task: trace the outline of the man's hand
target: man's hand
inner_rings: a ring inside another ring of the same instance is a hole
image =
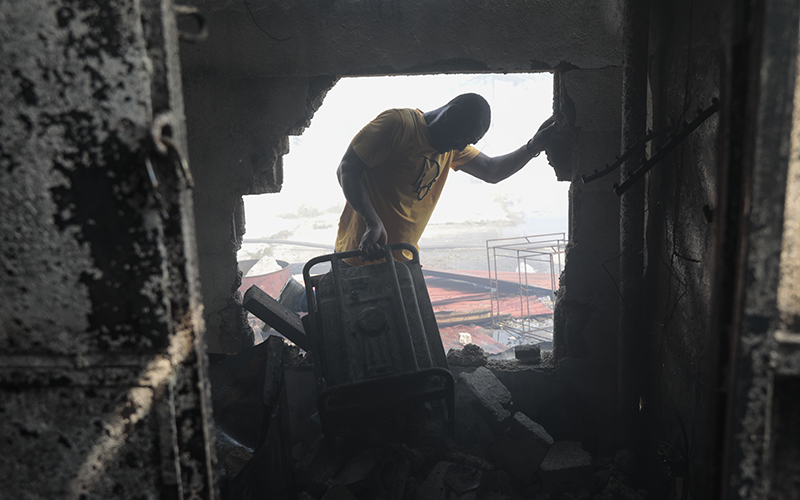
[[[540,126],[533,138],[528,141],[526,145],[527,152],[534,154],[536,156],[542,152],[545,148],[553,131],[555,130],[556,126],[555,118],[552,116],[544,121]]]
[[[460,167],[461,170],[488,183],[497,183],[509,177],[525,166],[531,159],[539,154],[547,145],[556,127],[556,120],[552,116],[543,122],[532,139],[512,153],[497,157],[490,157],[482,153]]]
[[[377,260],[384,257],[384,251],[383,247],[388,243],[388,236],[385,227],[379,219],[376,223],[370,224],[368,222],[359,246],[362,260],[370,261]]]

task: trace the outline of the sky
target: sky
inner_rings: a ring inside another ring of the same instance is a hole
[[[284,158],[284,184],[281,193],[245,196],[246,239],[238,258],[252,258],[265,246],[246,242],[254,238],[270,238],[333,245],[339,216],[345,200],[336,178],[338,164],[352,137],[367,123],[387,108],[418,108],[425,112],[437,108],[460,93],[475,92],[485,97],[492,107],[492,121],[489,131],[475,146],[490,157],[506,154],[522,146],[534,135],[540,124],[552,114],[552,76],[549,72],[528,74],[475,74],[342,78],[328,93],[308,128],[299,136],[290,137],[290,151]],[[462,172],[453,172],[448,177],[446,186],[420,245],[435,242],[440,229],[451,233],[460,229],[475,235],[475,245],[484,245],[486,237],[473,228],[492,227],[494,236],[509,237],[567,231],[568,183],[557,181],[543,153],[515,175],[496,185],[487,184]],[[292,259],[277,254],[276,258]]]

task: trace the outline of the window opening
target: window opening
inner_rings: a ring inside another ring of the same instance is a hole
[[[303,135],[290,138],[290,152],[283,158],[284,184],[281,193],[244,196],[246,232],[238,258],[244,275],[243,291],[256,279],[270,273],[279,274],[270,294],[277,298],[286,277],[293,277],[302,285],[302,266],[313,257],[332,252],[344,199],[336,178],[337,166],[352,137],[380,112],[393,107],[418,108],[425,111],[439,107],[460,93],[473,92],[483,95],[493,108],[490,130],[475,146],[489,156],[498,156],[516,150],[533,136],[540,124],[552,114],[553,82],[551,73],[524,74],[470,74],[343,78],[331,89]],[[492,186],[464,173],[451,172],[436,208],[419,243],[421,262],[446,350],[472,342],[494,357],[509,356],[509,348],[520,344],[538,344],[543,349],[552,349],[552,296],[564,256],[556,251],[552,265],[549,257],[499,258],[495,262],[488,258],[490,246],[496,252],[508,244],[541,241],[567,232],[568,183],[559,183],[544,154],[508,179]],[[550,284],[545,293],[523,283],[545,278]],[[501,308],[508,300],[524,301],[515,311]],[[260,321],[251,316],[251,324],[259,337]]]

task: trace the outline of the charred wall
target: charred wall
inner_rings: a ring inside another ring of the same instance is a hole
[[[648,316],[640,333],[648,343],[644,408],[647,419],[649,450],[653,463],[658,455],[672,461],[669,467],[662,465],[659,473],[675,475],[675,467],[684,467],[696,476],[701,460],[698,450],[711,445],[705,426],[706,412],[712,411],[708,385],[714,372],[707,349],[712,329],[712,285],[714,269],[714,217],[718,215],[718,145],[719,117],[719,112],[708,119],[671,151],[649,173],[646,180],[645,252],[644,271]],[[698,116],[698,110],[709,106],[721,93],[722,28],[720,24],[721,6],[713,0],[701,2],[651,2],[650,22],[649,107],[649,127],[655,131],[669,129],[675,131]],[[667,144],[671,137],[667,135],[652,141],[649,150],[651,156]]]
[[[2,58],[0,97],[0,295],[0,430],[0,489],[7,498],[133,498],[184,493],[186,498],[214,498],[214,489],[203,366],[204,356],[193,230],[194,223],[188,182],[170,155],[186,151],[175,25],[170,2],[154,1],[88,2],[41,0],[0,5],[0,51]],[[166,155],[154,149],[170,135],[173,145]],[[146,158],[160,183],[157,191],[149,178]]]

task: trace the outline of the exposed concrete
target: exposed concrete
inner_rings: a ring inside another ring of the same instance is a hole
[[[615,2],[584,2],[567,4],[561,1],[539,2],[533,7],[527,3],[504,0],[424,2],[375,2],[357,1],[316,4],[301,2],[267,2],[250,5],[255,22],[242,2],[197,0],[192,3],[200,6],[214,22],[208,44],[214,48],[193,50],[191,57],[214,63],[206,69],[211,73],[260,77],[304,77],[320,75],[365,75],[444,72],[503,72],[546,70],[562,67],[595,68],[621,64],[619,10]],[[271,36],[288,40],[276,42]]]

